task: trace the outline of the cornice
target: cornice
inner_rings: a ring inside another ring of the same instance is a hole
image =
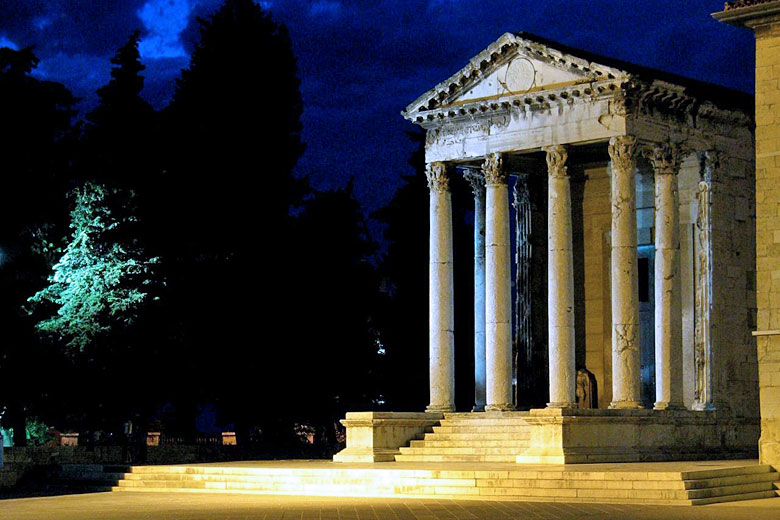
[[[422,95],[406,107],[402,114],[408,120],[420,123],[420,117],[427,120],[427,112],[445,109],[462,93],[467,91],[499,67],[519,56],[546,62],[560,69],[575,73],[583,78],[579,83],[587,84],[618,79],[626,73],[618,69],[591,62],[570,54],[564,53],[546,45],[509,33],[505,33],[476,56],[463,68]],[[495,101],[518,97],[510,93],[493,97]]]

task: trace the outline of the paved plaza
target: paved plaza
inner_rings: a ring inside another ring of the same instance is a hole
[[[280,496],[212,495],[173,493],[98,493],[94,494],[0,500],[0,518],[7,520],[120,520],[134,519],[155,520],[202,520],[209,519],[232,520],[279,519],[390,519],[394,520],[481,519],[503,518],[522,519],[658,519],[767,520],[780,518],[780,498],[695,507],[667,506],[648,506],[613,504],[581,504],[522,502],[497,502],[412,499],[387,499]]]

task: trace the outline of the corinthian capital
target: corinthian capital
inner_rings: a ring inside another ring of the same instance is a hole
[[[610,138],[608,150],[611,160],[613,169],[624,171],[632,171],[634,166],[634,153],[636,146],[636,138],[632,136],[618,136]]]
[[[643,150],[643,154],[650,162],[653,168],[655,175],[672,175],[678,173],[682,159],[682,152],[680,146],[675,143],[665,143],[654,145]]]
[[[482,168],[485,178],[486,185],[507,184],[508,179],[508,175],[503,169],[503,159],[501,153],[492,153],[485,156],[485,159]]]
[[[542,148],[546,153],[546,158],[548,169],[548,173],[550,177],[563,178],[567,176],[567,170],[566,163],[568,155],[565,147],[561,145],[553,145]]]
[[[464,179],[468,181],[471,187],[473,193],[475,197],[479,196],[485,193],[485,178],[481,171],[477,169],[472,169],[470,168],[465,170],[464,175]]]
[[[437,192],[444,192],[449,191],[449,179],[447,171],[446,164],[442,162],[435,162],[426,164],[426,174],[429,190]]]
[[[714,171],[720,166],[721,153],[713,149],[701,152],[699,155],[701,180],[708,183],[712,181]]]

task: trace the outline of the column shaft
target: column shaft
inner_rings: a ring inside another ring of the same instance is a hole
[[[720,163],[717,151],[710,150],[702,153],[700,159],[701,177],[698,188],[698,213],[696,225],[697,229],[696,288],[695,296],[696,316],[694,349],[696,382],[694,402],[691,409],[698,410],[714,410],[712,390],[712,333],[711,335],[713,270],[712,257],[712,219],[713,173]]]
[[[637,230],[634,161],[635,138],[629,136],[613,137],[609,145],[612,172],[611,183],[612,220],[611,233],[611,280],[613,397],[609,408],[640,408],[640,358],[638,330],[639,326],[637,262]]]
[[[680,165],[680,151],[678,146],[670,144],[654,147],[646,154],[654,169],[655,183],[655,268],[654,275],[655,297],[655,361],[656,395],[655,409],[682,408],[682,319],[681,304],[679,216],[678,174]]]
[[[485,298],[485,186],[484,176],[479,171],[467,170],[464,176],[470,183],[474,196],[474,365],[475,387],[475,403],[472,411],[483,411],[486,403],[486,379]]]
[[[452,211],[447,171],[445,163],[430,163],[427,169],[428,183],[430,191],[429,312],[429,362],[430,384],[430,403],[426,410],[430,412],[443,412],[454,411],[454,329]]]
[[[547,153],[548,175],[548,275],[549,383],[550,401],[547,407],[572,407],[576,405],[575,387],[576,383],[575,350],[574,295],[572,237],[572,216],[570,182],[565,164],[567,157],[566,149],[561,146],[554,146],[544,149]]]
[[[512,374],[511,285],[509,211],[507,176],[502,169],[502,162],[500,154],[491,154],[486,157],[483,167],[486,183],[486,351],[486,410],[513,410],[512,395]]]

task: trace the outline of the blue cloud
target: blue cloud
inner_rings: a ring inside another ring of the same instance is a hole
[[[6,36],[2,35],[0,35],[0,48],[2,47],[6,47],[10,48],[14,50],[18,50],[18,46],[12,41],[7,38]]]
[[[154,59],[167,58],[179,58],[188,56],[180,37],[189,23],[190,15],[197,0],[149,0],[137,11],[137,15],[147,31],[139,45],[139,51],[142,57]]]

